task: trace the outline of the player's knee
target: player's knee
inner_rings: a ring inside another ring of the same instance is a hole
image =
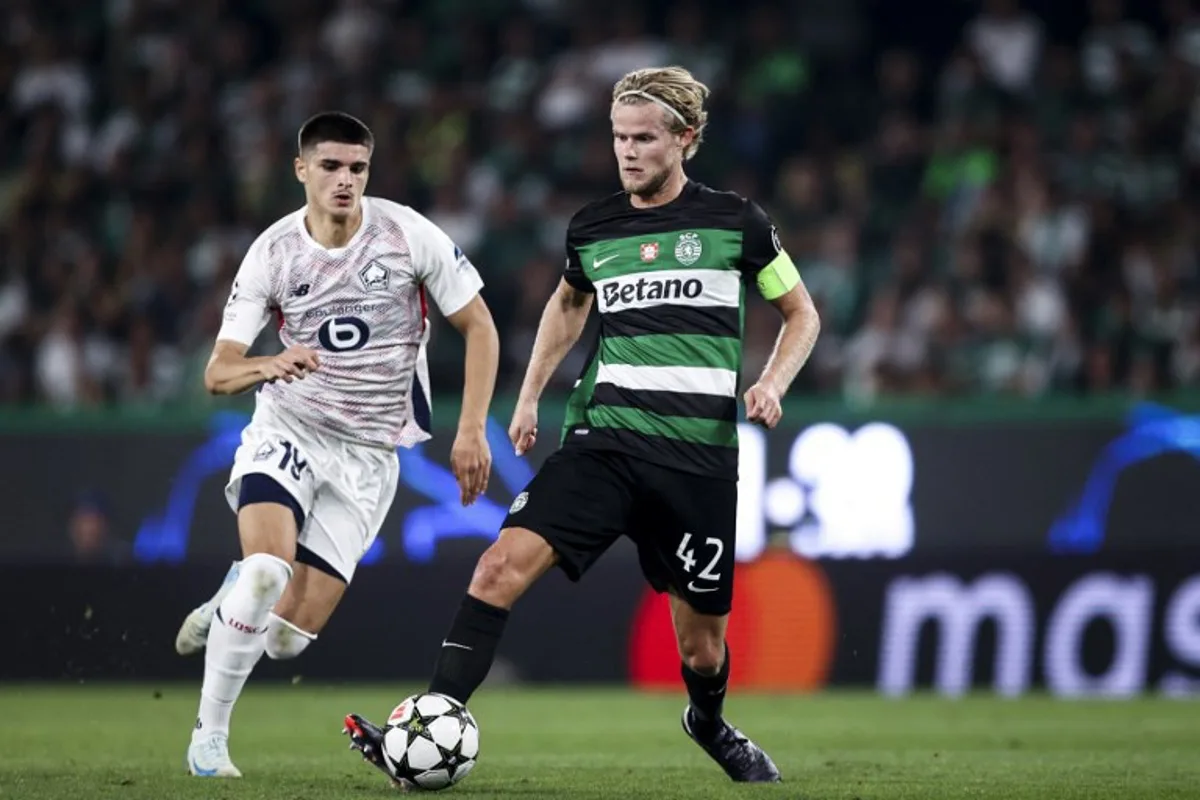
[[[239,568],[238,586],[234,589],[245,587],[256,602],[267,602],[272,606],[281,597],[292,574],[292,568],[287,562],[273,555],[262,553],[255,553],[243,559]]]
[[[272,660],[287,660],[299,656],[318,636],[296,626],[290,622],[272,613],[266,639],[266,653]]]
[[[681,659],[688,668],[697,673],[707,675],[716,675],[721,669],[725,654],[725,648],[723,640],[707,631],[681,631],[678,637],[678,643]]]
[[[476,566],[469,588],[471,595],[492,605],[505,608],[510,607],[523,592],[526,587],[526,578],[520,566],[506,547],[499,542],[489,547],[480,558]]]

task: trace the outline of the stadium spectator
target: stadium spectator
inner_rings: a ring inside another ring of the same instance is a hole
[[[181,0],[118,0],[81,6],[61,0],[13,0],[0,7],[0,133],[8,145],[0,156],[0,402],[74,408],[112,404],[190,405],[209,402],[197,380],[229,283],[253,231],[300,205],[301,194],[286,163],[298,123],[319,108],[342,107],[372,124],[385,162],[370,191],[413,205],[445,227],[483,270],[505,349],[499,391],[515,388],[547,288],[555,281],[567,216],[585,198],[618,187],[606,137],[594,135],[613,77],[632,67],[679,61],[711,84],[720,113],[692,175],[764,199],[819,304],[826,327],[812,363],[793,390],[866,398],[898,394],[994,393],[1031,397],[1060,392],[1148,392],[1195,385],[1200,378],[1200,309],[1197,305],[1200,153],[1200,15],[1193,0],[1145,4],[1092,0],[1083,17],[1050,0],[929,0],[940,24],[924,25],[895,3],[865,11],[855,3],[750,2],[737,8],[712,0],[665,0],[597,6],[564,0],[459,0],[408,4],[393,0],[269,0],[186,3]],[[748,376],[776,334],[768,308],[754,302],[746,313]],[[433,384],[456,385],[462,354],[437,320]],[[569,388],[580,359],[568,357],[553,386]]]

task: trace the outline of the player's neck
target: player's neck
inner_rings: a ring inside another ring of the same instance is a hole
[[[305,225],[310,235],[315,242],[326,249],[338,249],[346,246],[360,228],[363,220],[363,211],[361,203],[354,213],[343,219],[335,219],[333,216],[312,208],[307,211],[304,219]]]
[[[678,169],[672,173],[656,193],[646,196],[631,194],[630,201],[634,208],[651,208],[667,204],[679,197],[688,180],[682,169]]]

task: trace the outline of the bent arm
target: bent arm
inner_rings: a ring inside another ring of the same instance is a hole
[[[249,346],[240,342],[229,340],[218,340],[215,344],[213,351],[204,373],[204,385],[208,392],[215,395],[231,395],[240,393],[252,388],[265,380],[263,365],[271,360],[271,357],[246,357]]]

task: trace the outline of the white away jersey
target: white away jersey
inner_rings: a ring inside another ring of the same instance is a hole
[[[257,402],[269,403],[335,435],[385,447],[409,446],[428,438],[428,379],[423,357],[427,336],[426,291],[444,316],[457,312],[476,296],[483,284],[477,270],[442,230],[412,208],[379,198],[363,197],[363,224],[344,248],[325,249],[313,240],[305,225],[303,208],[279,220],[256,239],[243,260],[231,290],[218,338],[251,345],[273,314],[277,318],[282,344],[308,346],[318,351],[321,368],[301,380],[263,384]]]

